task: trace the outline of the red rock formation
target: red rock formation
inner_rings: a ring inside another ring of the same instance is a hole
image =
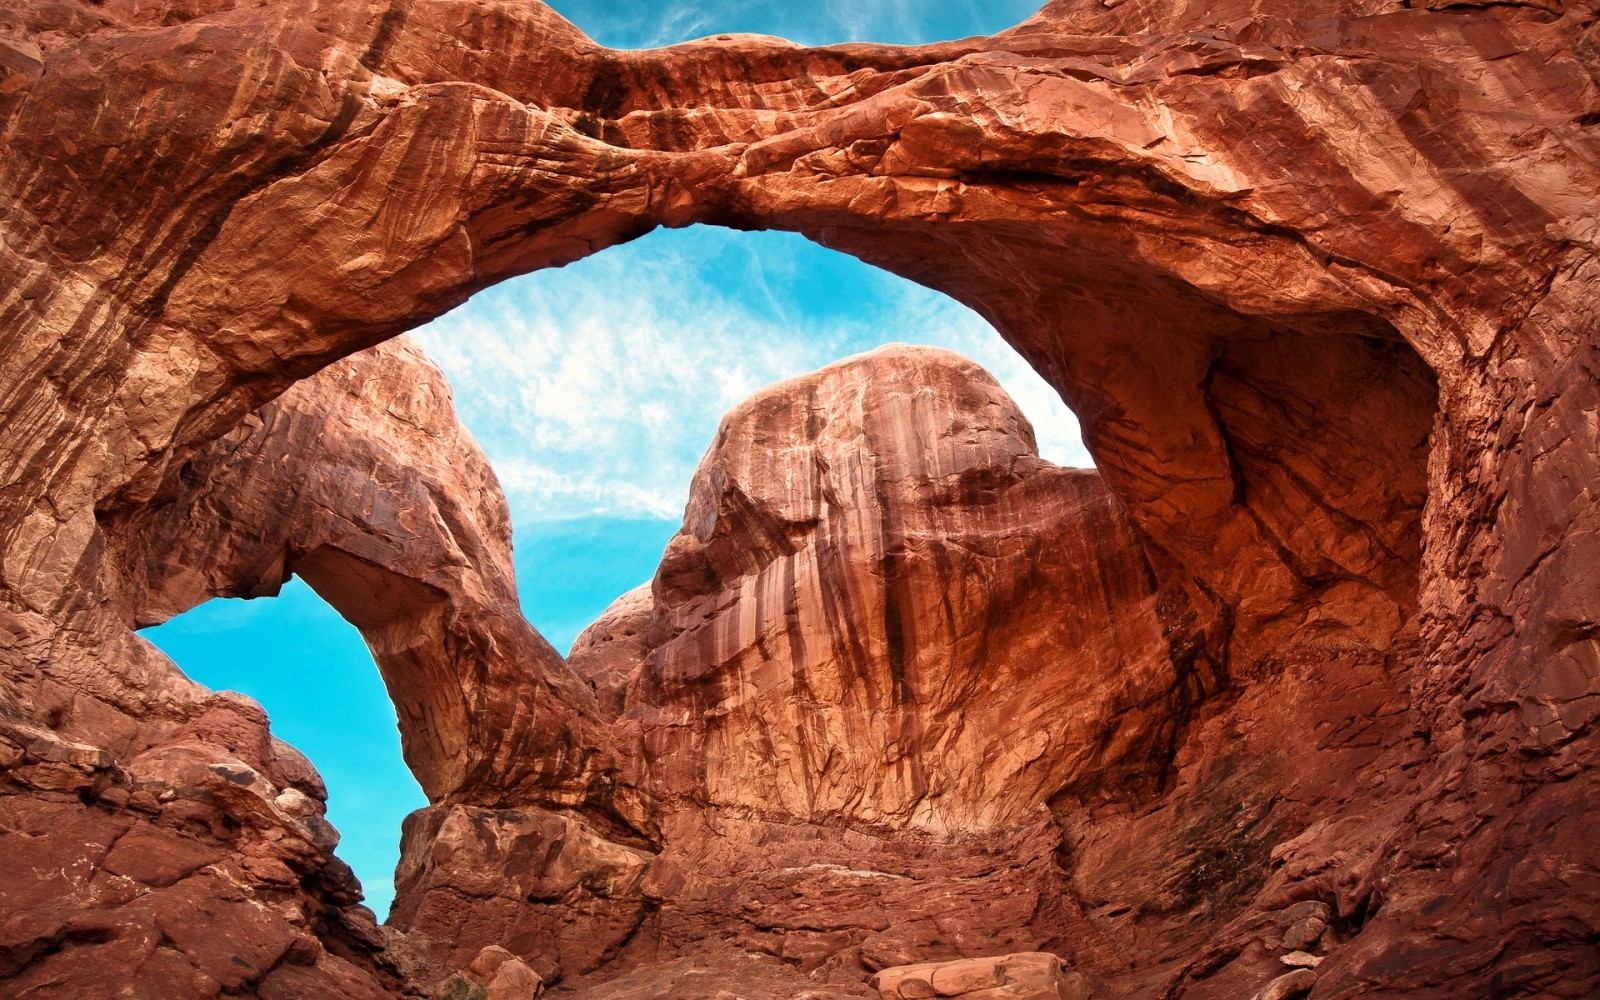
[[[582,787],[583,759],[561,760],[558,741],[594,747],[596,734],[557,736],[567,720],[532,722],[538,707],[567,702],[584,709],[590,702],[584,686],[570,682],[559,656],[522,618],[516,596],[507,505],[483,454],[455,418],[445,377],[404,337],[376,347],[330,367],[257,412],[178,470],[170,489],[155,501],[102,520],[118,563],[128,568],[127,592],[137,625],[157,624],[211,597],[274,594],[291,573],[300,575],[336,610],[361,629],[397,707],[407,761],[431,799],[439,801],[491,776],[499,794],[515,795],[524,788]]]
[[[408,751],[420,776],[433,787],[450,780],[445,761],[466,759],[445,740],[465,740],[464,713],[447,717],[441,707],[470,693],[444,660],[446,628],[384,648],[399,622],[466,618],[481,591],[509,585],[509,529],[498,495],[443,488],[409,467],[434,447],[450,455],[461,484],[494,483],[476,448],[455,428],[443,379],[410,345],[399,340],[336,365],[295,388],[189,461],[158,500],[105,517],[100,526],[109,564],[125,571],[106,592],[111,605],[77,619],[93,632],[63,644],[44,675],[14,674],[28,706],[56,712],[58,726],[100,727],[93,743],[72,742],[11,710],[0,739],[8,764],[1,797],[7,856],[27,878],[7,879],[0,950],[6,957],[7,996],[92,998],[129,995],[175,998],[219,995],[383,997],[401,988],[409,967],[377,927],[348,868],[331,855],[339,837],[322,815],[326,789],[306,759],[270,736],[262,708],[243,696],[198,689],[127,630],[127,624],[155,623],[214,595],[274,594],[292,569],[318,576],[320,590],[367,629],[408,725]],[[141,712],[83,711],[97,676],[111,672],[91,658],[96,644],[141,655],[152,680]],[[350,587],[338,568],[364,559],[372,589]],[[463,547],[490,573],[462,581]],[[451,682],[422,692],[429,662]],[[459,583],[429,590],[448,570],[454,554]],[[380,597],[386,615],[361,616]]]
[[[643,853],[588,833],[584,813],[616,826],[614,815],[587,800],[610,765],[588,690],[525,620],[517,604],[506,501],[480,450],[455,419],[445,377],[404,337],[336,363],[269,404],[185,464],[163,497],[104,522],[140,625],[161,621],[211,596],[273,594],[290,573],[299,574],[362,632],[397,706],[407,760],[433,804],[408,822],[406,881],[417,865],[477,896],[493,897],[484,874],[504,872],[507,859],[492,851],[450,856],[461,815],[477,823],[525,825],[540,849],[571,837],[594,848],[583,855],[586,876],[613,854],[628,860]],[[410,963],[427,954],[465,969],[481,947],[458,941],[457,905],[443,921],[404,897],[391,917],[412,934],[394,961]],[[583,921],[571,940],[529,942],[480,925],[465,936],[511,940],[530,956],[600,954],[607,949],[594,927]],[[567,886],[597,906],[595,884],[575,885]],[[539,963],[555,974],[561,966],[541,957]],[[427,976],[439,978],[446,969],[427,965]],[[623,906],[621,924],[626,928],[633,910]]]
[[[298,385],[186,462],[159,498],[101,521],[113,563],[125,570],[116,593],[134,624],[156,623],[213,596],[267,596],[297,572],[363,632],[399,710],[408,761],[434,803],[417,821],[463,796],[492,803],[515,797],[518,818],[532,815],[582,828],[583,820],[540,810],[582,809],[594,776],[608,767],[587,690],[520,615],[511,567],[509,518],[498,485],[476,445],[455,422],[445,378],[408,342],[400,338],[342,361]],[[4,943],[19,996],[114,997],[130,978],[153,996],[176,998],[253,988],[263,996],[383,996],[410,978],[429,986],[446,971],[427,960],[437,950],[419,933],[404,948],[374,923],[347,868],[330,855],[339,837],[322,817],[323,784],[301,755],[270,737],[260,706],[235,694],[213,695],[188,683],[169,667],[162,688],[128,734],[109,731],[118,754],[19,721],[0,736],[9,750],[8,830],[26,846],[15,857],[42,877],[10,887]],[[177,930],[202,903],[216,917],[223,939]],[[92,958],[66,944],[96,944]]]
[[[657,226],[710,222],[795,229],[972,303],[1067,397],[1149,563],[1178,659],[1214,663],[1217,682],[1182,718],[1158,788],[1069,788],[1030,837],[1061,849],[1001,848],[1048,864],[1108,951],[1053,944],[1111,996],[1249,996],[1281,977],[1307,903],[1327,908],[1312,996],[1590,996],[1600,989],[1600,856],[1583,818],[1595,806],[1600,677],[1596,225],[1600,61],[1592,1],[1409,8],[1383,0],[1312,8],[1298,0],[1055,2],[1011,33],[942,46],[809,49],[738,35],[649,53],[604,51],[538,4],[438,0],[166,4],[10,1],[0,18],[0,644],[6,857],[24,860],[8,883],[0,970],[12,992],[79,996],[133,981],[160,995],[322,995],[399,988],[405,969],[381,970],[314,822],[315,780],[247,705],[199,692],[129,631],[150,598],[124,569],[117,531],[178,496],[202,451],[300,378],[434,316],[494,280],[578,257]],[[397,592],[395,636],[485,636],[514,645],[556,725],[517,712],[516,670],[491,655],[433,654],[441,672],[386,667],[391,684],[456,719],[454,705],[489,705],[531,749],[573,732],[574,754],[520,760],[510,744],[446,743],[454,721],[407,728],[409,752],[440,799],[407,848],[415,863],[459,808],[522,829],[529,808],[602,839],[714,844],[713,813],[678,812],[651,831],[649,789],[609,791],[608,737],[562,669],[520,625],[481,618],[507,596],[490,559],[480,580],[442,589],[464,632],[416,625],[417,592]],[[461,968],[523,919],[530,942],[588,940],[588,952],[542,956],[570,976],[637,936],[590,935],[671,897],[670,864],[649,861],[636,900],[588,908],[584,875],[534,840],[512,838],[566,887],[546,912],[457,926],[449,961]],[[774,866],[756,880],[730,866],[722,886],[805,896],[805,863],[932,854],[916,828],[840,831],[797,817],[791,840],[769,825],[751,835]],[[310,554],[318,526],[289,519],[264,561],[175,586],[174,595],[249,589],[276,552]],[[856,924],[839,913],[764,931],[823,963]],[[613,990],[689,989],[682,967],[626,951]],[[961,955],[997,942],[976,912],[939,938]],[[378,579],[437,580],[383,545]],[[403,907],[472,875],[434,865]],[[199,941],[174,916],[210,907],[215,916]],[[359,532],[329,539],[342,567],[359,556]],[[727,983],[780,982],[761,968],[728,971]],[[131,901],[105,895],[112,876],[135,880]],[[329,511],[362,513],[360,501],[330,493]],[[329,593],[356,589],[330,569]]]
[[[633,948],[708,961],[724,947],[771,955],[834,984],[860,983],[866,972],[916,960],[1030,948],[1092,932],[1076,913],[1052,853],[1060,843],[1045,803],[1068,789],[1094,794],[1159,786],[1178,726],[1197,696],[1196,663],[1171,656],[1187,637],[1164,628],[1153,575],[1120,507],[1093,471],[1060,469],[1038,459],[1032,429],[994,380],[970,362],[938,349],[886,348],[766,389],[727,415],[695,477],[682,531],[669,544],[648,602],[631,593],[573,645],[571,665],[597,682],[620,712],[619,782],[643,793],[644,822],[662,848],[640,887],[654,909]]]
[[[1038,459],[1031,426],[991,377],[971,363],[938,349],[884,349],[769,388],[728,414],[696,475],[682,529],[669,545],[653,586],[653,607],[629,596],[574,645],[570,660],[579,673],[631,677],[622,717],[642,743],[624,755],[623,774],[653,798],[814,821],[840,820],[941,833],[972,833],[1024,822],[1062,789],[1160,780],[1141,771],[1166,757],[1189,677],[1173,664],[1148,563],[1118,505],[1092,471],[1058,469]],[[635,647],[605,640],[623,624],[646,640]]]

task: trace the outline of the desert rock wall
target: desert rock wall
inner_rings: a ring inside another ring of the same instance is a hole
[[[578,669],[633,674],[620,721],[642,740],[623,768],[632,781],[664,797],[806,819],[972,833],[1021,822],[1065,786],[1119,786],[1156,757],[1182,683],[1159,615],[1155,578],[1119,508],[1092,471],[1057,469],[1038,459],[1027,421],[986,373],[953,355],[929,349],[887,348],[771,388],[728,415],[695,478],[682,531],[670,542],[654,584],[654,606],[637,611],[648,641],[638,662],[625,672],[606,661],[606,650],[579,639],[570,657]]]

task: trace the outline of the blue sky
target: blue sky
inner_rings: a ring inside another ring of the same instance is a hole
[[[720,33],[747,32],[777,35],[808,45],[866,41],[912,44],[955,39],[1000,31],[1028,18],[1044,4],[1042,0],[812,0],[804,4],[786,0],[703,0],[695,3],[677,2],[638,3],[615,0],[548,0],[549,4],[602,44],[622,48],[653,47]]]
[[[760,387],[889,342],[946,346],[978,361],[1000,380],[1035,424],[1044,457],[1062,464],[1089,465],[1071,412],[981,318],[945,297],[786,233],[745,233],[696,227],[660,232],[558,270],[541,272],[496,286],[414,334],[450,377],[460,415],[487,452],[511,501],[522,604],[530,620],[561,650],[618,595],[651,577],[664,545],[678,525],[693,470],[726,410]],[[296,579],[274,600],[211,602],[145,634],[203,685],[246,692],[266,706],[278,735],[307,752],[328,781],[330,818],[345,836],[338,853],[356,870],[380,918],[390,903],[401,818],[425,802],[401,759],[392,708],[359,635]],[[778,34],[811,44],[856,40],[910,43],[989,33],[1024,19],[1035,3],[937,0],[886,2],[636,4],[574,0],[551,4],[606,45],[637,48],[733,30]]]

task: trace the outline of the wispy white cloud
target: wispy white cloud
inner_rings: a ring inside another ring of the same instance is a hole
[[[668,7],[662,10],[646,41],[642,43],[644,47],[659,47],[676,43],[683,40],[701,37],[716,31],[715,17],[713,12],[703,7]]]
[[[696,230],[655,235],[560,270],[536,273],[489,290],[416,334],[451,378],[462,419],[478,437],[502,480],[516,519],[521,524],[586,517],[679,518],[694,469],[725,412],[765,385],[892,341],[946,346],[978,361],[1001,381],[1036,426],[1043,455],[1062,464],[1087,464],[1075,420],[1056,395],[982,319],[953,300],[791,237]]]
[[[918,320],[924,324],[923,335],[913,341],[948,348],[977,362],[997,380],[1033,424],[1041,456],[1061,466],[1092,467],[1093,461],[1082,441],[1079,422],[1054,389],[983,319],[965,307],[941,295],[917,289],[922,294],[910,296],[923,302],[926,311]]]

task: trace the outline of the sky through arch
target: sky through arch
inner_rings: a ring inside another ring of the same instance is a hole
[[[810,3],[795,3],[790,0],[722,0],[651,2],[628,0],[547,0],[550,6],[602,44],[616,48],[650,48],[720,33],[750,33],[776,35],[809,46],[861,41],[903,44],[920,44],[996,33],[1021,22],[1037,11],[1045,0],[814,0]]]
[[[511,504],[521,602],[530,621],[561,651],[617,596],[649,578],[680,518],[693,470],[725,411],[759,388],[888,342],[942,345],[970,357],[993,373],[1035,424],[1044,458],[1063,465],[1089,465],[1075,419],[1050,387],[977,315],[951,299],[788,233],[740,233],[700,226],[656,233],[559,270],[539,272],[495,286],[414,334],[450,377],[460,417],[487,452]],[[310,756],[330,789],[329,817],[344,835],[338,854],[354,867],[380,919],[391,904],[400,818],[426,803],[400,757],[392,705],[360,636],[299,580],[272,601],[213,601],[145,634],[201,684],[246,692],[266,706],[276,733]],[[916,43],[998,31],[1031,15],[1037,3],[893,0],[882,3],[618,3],[601,0],[556,0],[552,6],[606,45],[639,48],[732,30],[779,34],[809,44],[859,40]]]
[[[1088,465],[1075,419],[1054,391],[976,314],[948,297],[787,233],[751,233],[697,227],[656,233],[557,270],[538,272],[484,291],[467,304],[414,334],[450,377],[460,417],[486,451],[508,496],[517,533],[517,563],[522,602],[531,620],[560,651],[616,596],[649,578],[664,545],[679,525],[692,474],[725,412],[762,387],[890,342],[943,346],[976,360],[997,378],[1035,424],[1043,456],[1061,465]]]

